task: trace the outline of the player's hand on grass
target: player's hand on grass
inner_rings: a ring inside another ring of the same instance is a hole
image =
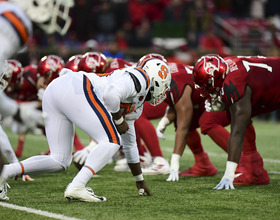
[[[179,181],[179,177],[178,170],[171,170],[169,176],[166,180],[167,181]]]
[[[136,184],[138,190],[139,196],[142,196],[146,194],[146,195],[151,196],[152,194],[149,189],[144,180],[142,181],[137,181]]]
[[[222,179],[219,184],[215,187],[212,189],[218,189],[216,190],[224,189],[228,190],[229,189],[235,189],[233,185],[233,181],[230,180],[225,178],[222,178]]]

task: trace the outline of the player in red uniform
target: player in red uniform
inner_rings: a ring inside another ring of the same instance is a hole
[[[170,92],[168,93],[166,101],[169,107],[168,112],[168,116],[163,120],[167,120],[161,127],[161,133],[163,133],[166,126],[175,119],[176,132],[174,149],[171,160],[170,177],[166,180],[171,181],[176,181],[180,178],[178,177],[179,167],[179,159],[182,155],[187,144],[193,153],[195,158],[195,165],[179,174],[182,176],[211,176],[216,174],[217,170],[210,161],[206,152],[204,152],[203,147],[201,143],[200,136],[196,129],[199,127],[198,120],[201,115],[204,111],[204,99],[199,95],[199,91],[195,90],[192,78],[192,67],[176,63],[169,63],[172,79]],[[157,140],[152,146],[159,145]],[[145,169],[143,169],[143,173],[145,173]]]
[[[233,182],[234,181],[236,168],[240,159],[243,144],[249,129],[253,132],[249,137],[255,142],[255,132],[250,127],[252,123],[252,117],[278,109],[280,105],[280,94],[278,88],[280,77],[280,71],[278,67],[280,60],[278,57],[246,57],[242,56],[234,57],[227,57],[224,59],[217,55],[207,55],[200,58],[197,62],[194,68],[193,75],[195,83],[202,89],[204,94],[210,94],[211,98],[205,102],[207,111],[220,111],[226,109],[230,115],[231,119],[231,130],[228,141],[228,159],[224,176],[218,185],[213,189],[234,189]],[[258,153],[256,153],[256,148],[255,144],[247,145],[246,153],[243,150],[243,155],[253,162],[256,158],[262,174],[265,176],[265,171],[262,166],[262,160]],[[244,176],[248,181],[252,180],[256,177],[257,173],[251,173],[251,169],[247,170]]]

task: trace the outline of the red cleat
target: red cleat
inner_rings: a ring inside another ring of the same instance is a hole
[[[238,185],[266,185],[270,183],[270,178],[266,170],[264,169],[263,164],[263,160],[259,153],[257,151],[252,153],[245,155],[242,156],[241,165],[239,169],[239,173],[243,173],[241,175],[235,178],[233,184]]]
[[[213,176],[217,174],[217,169],[210,161],[207,153],[204,152],[198,155],[194,155],[195,157],[195,163],[192,167],[187,170],[183,171],[179,173],[179,176]]]

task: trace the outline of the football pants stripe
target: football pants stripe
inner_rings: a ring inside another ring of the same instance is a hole
[[[6,11],[8,12],[4,12],[0,15],[4,18],[10,23],[18,35],[20,40],[21,45],[25,45],[23,44],[27,43],[29,35],[28,31],[24,24],[19,17],[15,16],[17,15],[12,12],[10,12]]]
[[[120,145],[120,140],[116,129],[111,119],[110,114],[103,105],[97,97],[93,90],[93,87],[88,78],[84,75],[83,83],[84,91],[86,97],[88,102],[98,117],[100,121],[108,136],[110,142],[113,143]]]

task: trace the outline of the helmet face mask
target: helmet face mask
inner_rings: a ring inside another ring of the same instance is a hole
[[[78,65],[79,72],[80,71],[98,73],[104,73],[107,63],[107,59],[105,55],[100,52],[89,52],[85,54],[84,54],[81,59]]]
[[[16,86],[16,85],[18,82],[20,75],[21,74],[23,70],[22,65],[19,61],[11,59],[9,60],[5,60],[2,73],[1,72],[0,83],[0,91],[4,91],[7,87],[8,86]]]
[[[15,3],[21,7],[30,19],[34,22],[47,33],[49,34],[57,32],[63,36],[67,31],[71,23],[71,19],[69,13],[70,8],[74,6],[74,0],[9,0]]]
[[[151,84],[149,93],[150,99],[145,101],[148,101],[151,105],[155,106],[158,105],[164,101],[166,97],[166,92],[170,90],[171,76],[170,70],[168,64],[163,61],[159,59],[155,58],[150,58],[142,60],[139,64],[138,67],[139,67],[145,70],[149,76]]]
[[[193,71],[193,79],[196,86],[196,88],[200,88],[201,90],[201,96],[206,97],[204,96],[211,95],[212,98],[213,97],[218,95],[222,86],[225,77],[228,72],[228,66],[226,62],[220,56],[216,55],[207,55],[200,58],[195,65]]]

